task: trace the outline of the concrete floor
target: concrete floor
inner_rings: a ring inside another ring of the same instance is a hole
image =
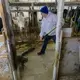
[[[63,50],[61,56],[60,67],[59,76],[59,80],[80,80],[80,76],[79,63],[79,51],[80,41],[78,41],[78,38],[65,38],[64,41],[63,46]]]
[[[49,43],[46,51],[46,54],[41,56],[38,56],[37,53],[38,52],[40,51],[40,47],[38,48],[33,52],[28,55],[28,59],[29,59],[28,63],[26,63],[26,66],[22,76],[22,80],[52,80],[53,67],[54,59],[55,51],[54,53],[55,50],[54,45],[55,44],[51,43],[50,44]]]
[[[11,79],[12,76],[10,72],[10,69],[7,55],[6,49],[4,43],[4,39],[2,35],[0,35],[0,80],[11,80],[12,78]]]

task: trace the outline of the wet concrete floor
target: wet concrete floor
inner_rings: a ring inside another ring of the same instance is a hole
[[[63,46],[62,51],[60,65],[59,76],[59,80],[80,80],[80,75],[79,62],[79,50],[80,42],[78,38],[66,38],[63,40],[63,44],[62,48]]]
[[[55,47],[53,46],[56,46],[52,43],[48,44],[46,51],[46,54],[41,56],[39,56],[38,57],[37,52],[39,52],[41,47],[37,47],[34,52],[31,53],[27,56],[29,60],[27,64],[26,62],[26,66],[24,71],[22,75],[22,80],[52,80],[52,77],[53,73],[52,75],[53,71],[54,58],[55,52]]]

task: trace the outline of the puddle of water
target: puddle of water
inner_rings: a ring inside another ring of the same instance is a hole
[[[0,46],[1,48],[4,44],[4,42],[0,42]]]

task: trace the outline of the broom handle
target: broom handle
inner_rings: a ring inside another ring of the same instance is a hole
[[[53,31],[57,28],[56,27],[54,28],[49,32],[45,35],[48,35]]]

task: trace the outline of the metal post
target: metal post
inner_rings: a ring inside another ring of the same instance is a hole
[[[60,36],[62,26],[61,25],[62,20],[63,16],[64,3],[64,0],[59,0],[58,3],[58,11],[57,9],[58,15],[57,13],[58,18],[56,31],[56,52],[60,53],[59,52],[59,48]]]
[[[55,60],[53,72],[53,80],[57,80],[58,70],[59,61],[58,63],[59,59],[60,51],[60,45],[61,45],[60,41],[61,29],[62,28],[61,24],[63,16],[64,2],[64,0],[57,0],[57,4],[58,2],[57,7],[57,14],[58,18],[57,21],[56,34],[56,51],[55,56],[56,54],[55,59]]]
[[[57,0],[55,0],[55,3],[57,7]]]
[[[17,70],[16,57],[16,51],[15,47],[14,36],[12,28],[12,24],[11,15],[10,13],[8,0],[0,0],[0,11],[2,18],[4,31],[6,36],[6,40],[7,44],[6,43],[7,46],[8,56],[11,68],[12,75],[12,77],[13,75],[12,80],[17,80]]]
[[[33,21],[34,17],[34,4],[32,2],[31,7],[32,13],[31,11],[32,18],[31,16],[32,23],[32,27],[34,27],[34,19]]]

